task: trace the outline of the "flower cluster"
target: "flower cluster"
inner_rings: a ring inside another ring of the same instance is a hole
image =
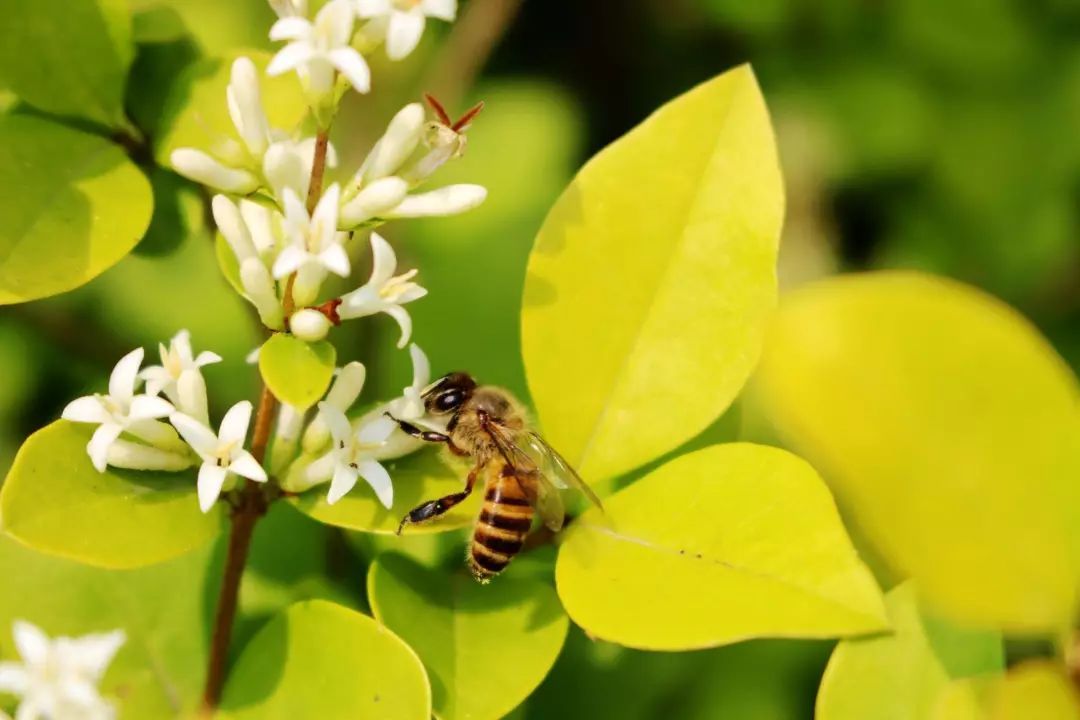
[[[108,666],[126,639],[124,632],[119,630],[77,638],[59,637],[52,639],[31,623],[19,620],[13,624],[13,639],[21,661],[0,662],[0,693],[10,693],[21,699],[16,714],[17,720],[110,720],[116,716],[116,710],[112,703],[100,694],[98,686]]]

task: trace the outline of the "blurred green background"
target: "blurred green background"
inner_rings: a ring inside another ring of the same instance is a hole
[[[548,207],[584,160],[677,94],[739,63],[752,62],[769,102],[780,144],[788,206],[779,274],[786,288],[828,273],[882,267],[918,268],[966,280],[1006,300],[1035,321],[1075,369],[1080,361],[1080,7],[1074,0],[576,0],[463,0],[460,21],[452,28],[432,22],[421,49],[401,65],[375,61],[375,94],[351,98],[333,128],[344,177],[354,168],[394,111],[430,89],[456,114],[480,98],[488,104],[471,129],[467,155],[441,172],[436,183],[479,182],[491,190],[487,204],[461,217],[386,226],[404,269],[415,266],[432,295],[413,305],[416,341],[429,352],[435,373],[460,368],[526,395],[518,338],[518,309],[527,253]],[[151,351],[181,327],[191,330],[196,350],[214,349],[227,359],[207,372],[213,413],[255,392],[255,375],[243,359],[260,341],[249,312],[220,276],[196,189],[163,170],[155,171],[155,221],[136,253],[88,285],[67,295],[0,310],[0,464],[5,470],[23,437],[57,417],[66,400],[100,387],[115,360],[136,344]],[[518,717],[808,718],[829,644],[769,641],[681,655],[639,653],[593,642],[573,629],[562,658]],[[243,48],[270,48],[265,34],[274,17],[263,0],[132,0],[140,43],[128,96],[129,114],[153,142],[168,87],[191,61]],[[252,583],[245,584],[248,621],[298,596],[343,596],[362,607],[362,562],[373,546],[318,526],[281,507],[259,531]],[[369,365],[369,399],[394,394],[410,380],[407,354],[392,349],[397,328],[382,315],[334,331],[342,360],[360,359]],[[588,362],[588,348],[567,363]]]

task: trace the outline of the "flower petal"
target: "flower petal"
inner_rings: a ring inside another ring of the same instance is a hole
[[[397,112],[390,122],[383,136],[376,143],[365,159],[358,174],[363,182],[367,182],[396,174],[404,162],[414,151],[422,138],[425,125],[425,113],[421,103],[411,103]]]
[[[365,444],[375,444],[383,442],[398,428],[398,424],[392,419],[383,415],[379,415],[365,422],[357,431],[356,437],[359,442]]]
[[[170,339],[170,350],[177,354],[185,366],[191,362],[193,355],[190,338],[190,332],[185,329],[181,329]]]
[[[219,442],[225,444],[236,442],[242,444],[246,437],[253,409],[251,401],[240,401],[230,408],[226,413],[221,423],[218,435]]]
[[[107,456],[108,463],[111,467],[138,470],[154,470],[172,472],[179,471],[189,468],[194,464],[189,454],[169,451],[122,439],[116,439],[109,448]]]
[[[392,507],[393,501],[393,486],[390,476],[383,466],[374,460],[362,460],[358,465],[358,472],[371,487],[384,507],[388,509]]]
[[[405,198],[409,188],[408,183],[404,180],[395,176],[387,176],[373,181],[361,190],[341,208],[339,219],[339,227],[353,227],[372,218],[392,210]]]
[[[329,47],[335,48],[347,45],[352,35],[353,24],[355,19],[354,8],[351,0],[329,0],[317,14],[314,22],[316,35],[323,39]]]
[[[207,391],[204,378],[196,366],[183,371],[177,381],[176,386],[176,393],[178,404],[177,409],[204,424],[209,424]]]
[[[391,0],[356,0],[356,11],[358,16],[362,18],[371,18],[390,13],[392,9]]]
[[[269,37],[271,41],[299,40],[310,37],[314,29],[312,23],[306,19],[301,17],[285,17],[276,21],[272,26],[269,32]]]
[[[357,469],[339,462],[336,466],[327,499],[328,504],[334,504],[350,491],[356,484],[358,477],[358,473]]]
[[[315,55],[315,50],[310,44],[297,40],[286,45],[273,57],[266,70],[267,75],[276,76],[295,69],[311,60]]]
[[[128,417],[131,421],[146,419],[155,419],[165,417],[172,413],[175,409],[171,403],[164,399],[159,397],[144,394],[134,397],[131,403]]]
[[[330,431],[334,440],[335,446],[340,447],[349,442],[351,433],[351,426],[343,411],[325,401],[323,401],[318,404],[320,415]]]
[[[327,392],[325,402],[344,413],[353,405],[362,390],[366,377],[366,368],[361,362],[353,361],[342,367],[329,391]]]
[[[360,53],[351,47],[339,47],[330,51],[327,56],[332,65],[345,77],[356,91],[360,93],[369,93],[371,86],[371,74],[369,66]]]
[[[456,17],[457,5],[457,0],[421,0],[420,7],[421,11],[426,15],[450,22],[454,21]]]
[[[424,352],[417,344],[413,343],[409,347],[411,361],[413,368],[413,378],[412,387],[419,390],[425,387],[430,381],[430,363],[428,358]]]
[[[177,412],[169,416],[170,421],[190,447],[203,457],[213,454],[218,449],[218,439],[211,429],[197,420],[183,413]]]
[[[63,409],[62,418],[69,421],[87,423],[106,423],[112,420],[110,413],[106,410],[100,399],[95,396],[83,396],[72,401]]]
[[[123,357],[115,366],[110,376],[109,385],[109,394],[112,398],[125,403],[130,401],[134,394],[134,390],[137,379],[139,368],[143,359],[144,353],[143,348],[137,348]]]
[[[337,465],[337,450],[331,450],[309,464],[304,471],[304,475],[308,482],[313,485],[330,480]]]
[[[277,279],[281,279],[299,270],[299,268],[307,262],[309,258],[309,253],[296,245],[290,245],[283,249],[275,261],[273,268],[273,277]]]
[[[425,24],[425,16],[418,7],[405,12],[397,11],[391,15],[387,32],[386,47],[388,57],[393,60],[401,60],[412,52],[418,44],[423,32]]]
[[[20,696],[25,695],[29,684],[29,677],[27,672],[20,664],[13,662],[0,662],[0,693],[8,693]],[[5,717],[0,713],[0,718]]]
[[[380,289],[393,276],[397,266],[396,256],[391,245],[380,235],[373,231],[370,236],[370,240],[373,258],[373,270],[368,284]]]
[[[118,438],[122,431],[121,426],[112,422],[103,424],[96,429],[87,445],[87,452],[95,469],[99,472],[106,472],[108,451],[114,441]]]
[[[407,196],[394,210],[387,214],[388,218],[443,216],[458,214],[474,208],[483,203],[487,196],[487,190],[483,186],[472,184],[459,184],[448,186],[424,193]]]
[[[400,349],[404,348],[408,343],[411,336],[412,324],[411,318],[408,312],[404,308],[399,305],[390,305],[382,310],[392,317],[398,324],[401,330],[401,337],[396,346]]]
[[[95,683],[100,680],[108,666],[120,648],[126,642],[126,634],[122,629],[106,633],[93,634],[70,640],[73,663]]]
[[[266,482],[268,478],[264,468],[258,462],[248,451],[241,451],[234,458],[228,468],[231,472],[257,482]]]
[[[257,157],[262,155],[268,145],[269,127],[262,105],[257,71],[253,62],[248,57],[238,57],[232,65],[230,84],[227,90],[233,123],[250,152]]]
[[[195,367],[202,367],[211,364],[222,362],[223,358],[215,352],[209,351],[201,351],[194,361]]]
[[[203,513],[208,512],[217,500],[219,496],[227,474],[227,470],[212,462],[206,462],[201,465],[197,482],[197,491],[200,508]]]
[[[340,197],[340,186],[335,183],[324,191],[312,214],[310,224],[313,243],[310,247],[314,250],[315,248],[324,249],[335,243],[337,232],[338,209]]]
[[[238,262],[242,263],[246,259],[257,256],[257,252],[246,225],[236,205],[227,196],[219,194],[212,197],[211,208],[215,223],[232,250]]]
[[[228,167],[204,152],[190,148],[179,148],[170,154],[170,164],[175,171],[191,180],[230,193],[245,194],[255,191],[259,186],[259,180],[251,173],[246,170]]]
[[[319,255],[319,262],[329,271],[341,277],[348,277],[351,270],[348,255],[344,248],[340,244],[334,243],[322,251]]]
[[[40,628],[25,620],[15,620],[13,624],[13,637],[16,649],[25,664],[31,666],[40,665],[46,662],[49,653],[50,641],[48,637]]]

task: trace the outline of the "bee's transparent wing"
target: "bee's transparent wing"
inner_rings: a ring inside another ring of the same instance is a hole
[[[565,508],[559,490],[552,482],[548,474],[524,448],[516,442],[514,434],[496,423],[491,423],[485,428],[506,462],[526,497],[549,529],[556,532],[562,528],[565,518]]]
[[[571,488],[581,491],[593,504],[602,509],[601,501],[594,492],[566,460],[537,433],[530,432],[523,435],[522,442],[527,443],[529,453],[543,473],[557,486],[564,489]]]

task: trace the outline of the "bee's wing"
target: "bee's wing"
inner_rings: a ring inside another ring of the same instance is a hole
[[[556,532],[563,527],[565,516],[565,508],[559,490],[552,482],[545,470],[529,452],[516,442],[514,435],[496,423],[492,423],[487,426],[487,431],[500,452],[529,502],[537,511],[548,528]]]
[[[563,488],[572,488],[582,491],[592,504],[602,509],[601,501],[569,463],[536,432],[529,432],[523,436],[533,456],[538,460],[537,464],[556,486]]]

